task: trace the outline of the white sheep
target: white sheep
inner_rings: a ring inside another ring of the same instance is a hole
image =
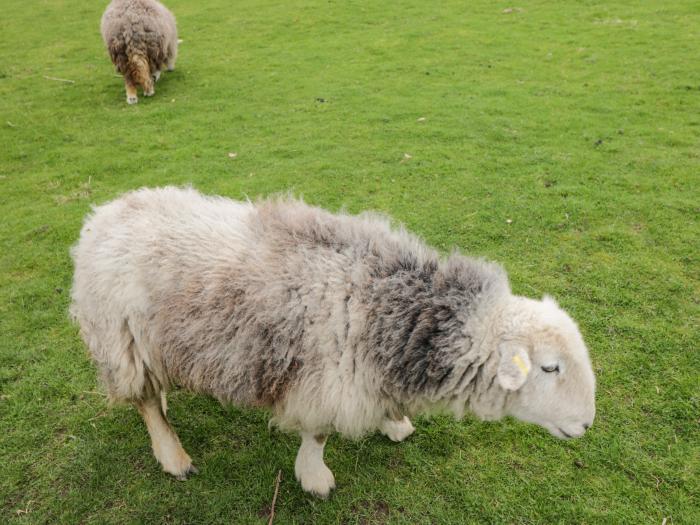
[[[196,471],[166,417],[165,393],[174,386],[210,395],[229,404],[269,407],[279,428],[300,432],[302,439],[294,470],[304,490],[325,498],[335,485],[334,477],[323,461],[323,446],[331,431],[355,438],[378,429],[397,442],[415,431],[407,416],[444,409],[460,417],[467,410],[486,420],[508,415],[543,426],[558,438],[580,437],[593,422],[595,381],[585,346],[575,323],[549,298],[538,301],[512,295],[505,272],[499,266],[455,254],[443,259],[416,237],[377,215],[332,214],[292,199],[275,199],[252,203],[204,196],[192,189],[169,188],[136,190],[94,210],[86,221],[72,253],[75,265],[71,312],[100,370],[111,400],[133,402],[147,423],[155,456],[165,471],[181,479]]]

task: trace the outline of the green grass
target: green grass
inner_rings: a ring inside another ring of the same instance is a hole
[[[283,471],[275,523],[662,523],[700,523],[700,364],[698,355],[700,211],[700,4],[694,0],[631,2],[348,1],[170,1],[183,40],[176,72],[163,75],[155,96],[128,107],[97,30],[105,2],[3,0],[0,29],[0,523],[266,523],[278,468]],[[559,442],[540,429],[511,421],[496,423],[440,418],[417,421],[417,434],[398,446],[375,434],[357,443],[334,437],[325,456],[339,486],[326,503],[305,495],[292,477],[298,437],[267,431],[265,412],[220,406],[212,400],[179,392],[171,396],[171,419],[202,473],[183,484],[160,473],[138,414],[131,407],[107,407],[88,356],[66,313],[72,270],[68,252],[90,207],[136,187],[188,183],[206,192],[242,198],[289,190],[329,209],[384,210],[445,252],[454,247],[504,263],[517,293],[533,296],[551,293],[580,322],[598,376],[598,416],[592,429],[581,441]]]

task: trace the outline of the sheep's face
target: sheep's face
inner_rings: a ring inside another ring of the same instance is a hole
[[[541,301],[519,298],[517,312],[511,319],[512,323],[499,347],[500,358],[497,378],[502,387],[510,392],[507,413],[521,420],[541,425],[558,438],[580,437],[593,422],[595,411],[595,379],[586,348],[576,324],[552,299],[546,297]]]

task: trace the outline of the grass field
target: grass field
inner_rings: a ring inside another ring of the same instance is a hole
[[[275,523],[663,523],[700,523],[700,371],[698,325],[700,306],[700,3],[691,0],[635,2],[348,1],[170,1],[183,41],[176,70],[159,81],[155,97],[129,107],[99,37],[99,20],[106,2],[3,0],[0,29],[0,523],[266,523],[278,470],[283,470]],[[579,322],[589,346],[598,379],[598,417],[584,439],[562,443],[538,428],[510,421],[495,423],[443,418],[418,419],[416,435],[398,445],[377,434],[354,443],[334,436],[325,450],[339,485],[327,502],[305,495],[292,477],[298,437],[267,430],[268,413],[221,406],[212,400],[179,392],[169,398],[173,423],[201,473],[185,483],[170,480],[156,465],[141,419],[132,407],[107,407],[84,347],[66,314],[72,271],[68,251],[90,206],[141,186],[191,183],[203,191],[242,199],[288,190],[328,209],[384,210],[446,253],[454,247],[504,263],[517,293],[537,297],[550,292]]]

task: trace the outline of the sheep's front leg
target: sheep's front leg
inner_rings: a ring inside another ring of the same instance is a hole
[[[323,458],[323,452],[327,437],[326,435],[306,432],[301,432],[302,442],[295,463],[295,474],[296,478],[301,484],[304,490],[322,498],[327,498],[331,490],[335,488],[335,480],[333,474],[324,463]]]
[[[403,416],[403,418],[396,420],[389,417],[385,418],[380,428],[381,432],[393,441],[398,442],[402,441],[414,432],[415,428],[407,416]]]
[[[193,465],[190,457],[183,448],[176,434],[170,425],[164,413],[166,407],[164,395],[160,399],[153,397],[136,403],[137,408],[145,422],[151,438],[153,453],[162,466],[164,471],[170,473],[179,480],[186,480],[188,474],[197,474],[197,469]]]

